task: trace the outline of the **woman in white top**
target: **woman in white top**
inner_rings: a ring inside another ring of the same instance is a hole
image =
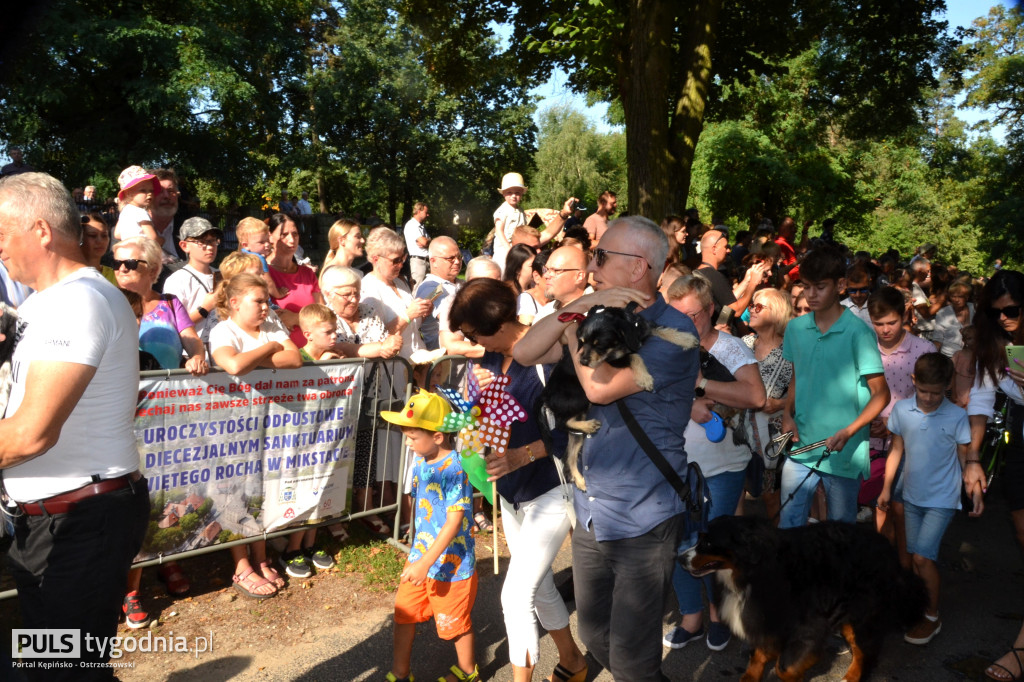
[[[987,424],[993,415],[997,389],[1004,392],[1010,400],[1007,419],[1010,441],[1004,452],[1004,462],[1001,476],[1003,489],[1008,501],[1018,544],[1024,548],[1024,366],[1007,360],[1006,349],[1007,345],[1024,345],[1024,317],[1021,312],[1024,301],[1024,274],[1000,269],[984,287],[973,319],[973,325],[977,333],[976,348],[977,369],[967,408],[970,422],[972,439],[964,474],[969,493],[973,480],[984,480],[985,474],[978,460],[983,444]],[[986,676],[996,680],[1019,679],[1024,671],[1024,627],[1022,627],[1011,650],[986,669]]]
[[[957,351],[963,349],[962,329],[970,325],[975,313],[975,308],[970,298],[973,291],[971,285],[964,281],[956,281],[948,287],[946,297],[948,303],[938,311],[935,317],[935,328],[932,335],[932,339],[942,354],[951,358]]]
[[[715,358],[735,377],[735,381],[710,381],[700,372],[688,424],[684,433],[689,461],[698,463],[707,481],[712,502],[708,519],[734,514],[743,490],[746,469],[751,457],[751,450],[746,445],[734,443],[732,427],[727,428],[725,438],[716,443],[710,441],[702,425],[712,419],[711,408],[715,402],[741,409],[761,409],[766,403],[766,394],[755,356],[741,339],[715,329],[713,319],[714,301],[710,282],[698,273],[678,278],[669,289],[669,305],[691,317],[700,337],[701,348]],[[683,621],[664,638],[664,645],[679,649],[704,634],[701,589],[702,579],[696,579],[676,565],[673,576],[673,583]],[[728,627],[720,622],[718,611],[712,603],[707,631],[707,646],[714,651],[723,649],[731,637]],[[704,578],[704,583],[711,597],[711,581]]]

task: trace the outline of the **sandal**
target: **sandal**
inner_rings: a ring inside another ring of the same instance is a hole
[[[344,543],[348,540],[350,536],[348,531],[347,524],[342,523],[338,523],[329,527],[330,535],[340,544]]]
[[[482,532],[489,532],[493,530],[493,526],[484,512],[476,512],[474,516],[474,521],[478,528]]]
[[[573,673],[560,664],[557,664],[551,676],[547,678],[548,682],[585,682],[588,671],[588,667],[585,663],[583,668],[575,673]]]
[[[260,570],[264,578],[273,583],[278,590],[285,587],[286,583],[284,579],[269,562],[267,559],[259,564]]]
[[[998,682],[1016,682],[1024,676],[1024,659],[1021,654],[1024,653],[1024,647],[1013,647],[1008,653],[998,660],[1001,660],[1012,653],[1017,665],[1018,672],[1015,674],[1007,667],[997,662],[992,662],[984,672],[987,677]]]
[[[190,584],[177,562],[172,561],[162,565],[158,568],[158,577],[160,581],[164,583],[169,594],[176,597],[185,596],[190,590]]]
[[[363,517],[358,520],[373,533],[379,536],[386,537],[391,535],[391,528],[376,515],[365,517]]]
[[[450,672],[445,675],[445,676],[438,678],[438,682],[451,682],[451,678],[454,677],[457,682],[477,682],[479,679],[479,671],[478,666],[475,666],[472,673],[465,673],[458,664],[450,666]]]
[[[258,600],[263,600],[277,595],[277,589],[272,582],[262,577],[251,568],[241,575],[235,574],[232,579],[234,587],[248,597]],[[266,593],[255,592],[255,590],[268,585],[274,588],[272,592]]]

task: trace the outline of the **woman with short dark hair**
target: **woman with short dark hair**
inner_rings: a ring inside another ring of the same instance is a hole
[[[508,447],[503,456],[487,456],[487,473],[496,480],[505,534],[511,557],[501,597],[508,639],[509,652],[516,682],[530,680],[539,655],[538,621],[551,635],[558,649],[559,661],[552,678],[581,682],[586,679],[587,665],[569,630],[568,613],[554,583],[551,565],[571,527],[567,510],[572,493],[560,478],[556,463],[542,440],[534,409],[545,382],[540,366],[522,366],[511,357],[515,346],[530,328],[518,321],[516,294],[507,283],[485,278],[470,280],[455,295],[449,316],[451,331],[461,330],[466,339],[484,346],[485,352],[473,371],[483,389],[500,373],[510,377],[506,389],[529,415],[526,421],[512,422]]]

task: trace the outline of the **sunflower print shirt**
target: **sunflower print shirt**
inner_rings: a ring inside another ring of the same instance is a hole
[[[446,457],[432,464],[426,463],[422,457],[416,456],[414,462],[413,493],[415,501],[415,536],[409,558],[410,562],[417,561],[427,552],[445,524],[449,510],[461,509],[463,513],[462,525],[454,539],[428,571],[428,578],[443,582],[456,582],[472,577],[475,565],[475,552],[474,539],[470,532],[472,512],[472,488],[457,453],[453,451]]]

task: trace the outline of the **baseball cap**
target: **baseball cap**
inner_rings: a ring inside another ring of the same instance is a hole
[[[223,238],[223,232],[219,229],[213,226],[207,219],[200,217],[192,217],[187,219],[183,222],[179,231],[179,236],[180,240],[194,239],[202,236],[210,232],[215,232],[221,238]]]

